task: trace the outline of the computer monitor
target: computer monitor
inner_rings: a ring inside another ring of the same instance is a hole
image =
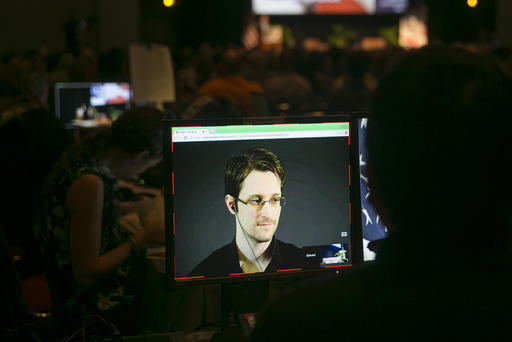
[[[60,119],[68,126],[96,126],[104,124],[109,124],[119,116],[124,111],[129,108],[132,96],[129,82],[57,82],[54,87],[55,95],[55,108],[56,116]]]
[[[351,138],[355,130],[355,122],[344,116],[320,117],[279,117],[194,121],[165,121],[164,126],[164,139],[166,179],[165,183],[167,272],[176,284],[216,281],[232,281],[310,275],[320,272],[335,273],[361,260],[361,230],[352,224],[353,211],[351,203],[359,198],[359,184],[352,181],[352,165],[356,165],[357,151],[351,144]],[[247,160],[267,160],[266,166],[254,172],[253,166],[245,167]],[[281,173],[273,171],[276,157],[285,171],[285,182],[281,189]],[[238,190],[232,190],[233,178],[239,186]],[[229,185],[225,186],[226,172]]]

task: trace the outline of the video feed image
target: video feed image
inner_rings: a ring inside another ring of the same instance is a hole
[[[349,243],[338,243],[340,244],[335,244],[320,246],[307,246],[303,248],[306,253],[306,257],[316,264],[321,265],[321,267],[328,267],[332,266],[341,265],[349,262],[349,251],[348,249]]]
[[[408,0],[252,0],[253,12],[257,14],[276,15],[296,15],[311,14],[334,15],[358,15],[394,13],[400,13],[404,11],[408,8]]]
[[[125,82],[85,83],[68,83],[64,82],[55,84],[55,98],[56,116],[69,125],[87,126],[108,125],[119,116],[122,112],[130,107],[131,93],[129,83]]]
[[[363,261],[370,261],[375,259],[376,255],[375,251],[372,251],[368,246],[369,243],[383,239],[387,236],[387,229],[376,212],[369,199],[371,190],[368,183],[367,160],[367,155],[365,142],[366,136],[366,131],[368,122],[368,118],[358,119],[359,147],[359,174],[361,206],[361,218],[363,238]]]
[[[92,106],[104,106],[109,105],[124,104],[130,102],[131,94],[129,85],[126,83],[93,83],[91,85],[90,92],[91,96],[90,101]]]
[[[349,154],[348,137],[323,138],[255,140],[178,143],[173,144],[173,181],[175,276],[177,280],[192,277],[216,277],[235,276],[241,274],[318,268],[350,264],[350,217]],[[226,195],[225,174],[237,175],[242,163],[238,157],[245,154],[254,159],[260,158],[273,160],[272,156],[276,156],[285,175],[285,183],[281,190],[280,177],[271,172],[253,170],[243,175],[240,190],[229,190],[237,195],[232,196]],[[263,252],[257,248],[266,248]]]
[[[90,111],[93,112],[89,116],[94,120],[107,123],[114,120],[125,110],[129,107],[131,96],[130,88],[128,83],[92,83],[90,89]]]

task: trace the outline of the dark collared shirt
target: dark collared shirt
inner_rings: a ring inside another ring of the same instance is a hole
[[[238,248],[234,239],[230,243],[216,250],[200,263],[190,272],[189,276],[204,276],[208,277],[219,276],[224,276],[237,273],[243,273],[239,263]],[[274,237],[271,242],[268,248],[272,253],[271,261],[264,272],[267,273],[285,269],[308,268],[308,262],[305,256],[305,252],[301,249],[291,244],[280,241]]]

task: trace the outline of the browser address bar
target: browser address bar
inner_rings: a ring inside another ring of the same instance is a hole
[[[348,129],[337,129],[333,130],[323,130],[287,131],[265,132],[236,133],[204,134],[204,132],[196,132],[198,133],[187,132],[188,134],[173,135],[173,142],[183,142],[206,141],[221,141],[244,140],[271,139],[303,138],[335,137],[342,137],[350,135]]]

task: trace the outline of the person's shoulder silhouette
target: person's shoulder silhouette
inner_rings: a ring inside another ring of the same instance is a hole
[[[511,179],[511,136],[508,131],[511,123],[511,85],[498,66],[485,56],[454,47],[441,45],[431,46],[409,53],[394,64],[380,82],[373,99],[367,134],[368,164],[372,202],[391,233],[378,251],[376,263],[348,271],[339,279],[320,283],[298,291],[273,303],[260,315],[252,337],[253,341],[344,339],[352,341],[376,339],[413,340],[485,339],[490,334],[508,334],[504,308],[511,302],[507,285],[511,279],[510,237]]]

